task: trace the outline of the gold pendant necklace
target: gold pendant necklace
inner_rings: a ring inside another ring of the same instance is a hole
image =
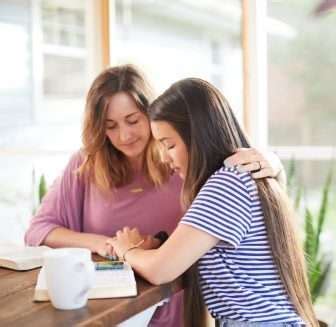
[[[145,190],[141,187],[137,187],[139,188],[134,188],[130,189],[130,192],[133,193],[140,193],[144,191]]]

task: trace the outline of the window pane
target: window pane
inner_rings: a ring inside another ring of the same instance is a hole
[[[32,55],[31,25],[32,19],[31,14],[30,1],[16,1],[4,0],[0,2],[0,41],[2,45],[0,53],[0,136],[0,145],[6,138],[6,132],[13,126],[20,126],[30,123],[33,117],[32,98],[32,69],[31,65]]]
[[[336,44],[335,31],[336,15],[332,13],[318,16],[314,13],[317,7],[322,1],[315,0],[299,1],[281,0],[283,1],[268,1],[268,70],[269,144],[273,146],[287,146],[292,148],[295,157],[311,158],[311,160],[296,160],[296,178],[292,186],[296,190],[290,194],[295,198],[301,187],[302,197],[301,202],[313,212],[315,224],[317,220],[317,213],[320,206],[323,189],[327,175],[335,165],[331,153],[330,160],[321,160],[327,152],[333,153],[331,148],[336,146],[336,140],[334,136],[336,127],[336,95],[334,88],[336,61]],[[321,244],[327,256],[336,258],[336,248],[334,242],[336,227],[334,218],[336,214],[335,193],[335,175],[329,199],[328,215],[325,228],[322,234]],[[333,270],[329,278],[330,282],[327,286],[325,294],[318,299],[316,308],[320,318],[332,323],[336,318],[333,308],[336,296],[336,266],[333,264]],[[301,215],[302,221],[305,215],[303,210]],[[302,146],[312,146],[306,148]]]
[[[42,0],[42,23],[44,43],[82,48],[85,47],[85,1],[70,1],[65,4],[56,0]]]
[[[32,214],[32,210],[36,201],[35,193],[39,176],[44,173],[49,184],[61,172],[71,153],[80,147],[80,131],[86,91],[92,76],[89,76],[88,67],[93,67],[91,55],[96,49],[86,41],[92,39],[96,29],[96,19],[92,18],[95,0],[82,1],[46,0],[35,1],[27,0],[0,0],[0,42],[7,45],[0,50],[0,167],[0,239],[22,242],[25,228]],[[35,185],[33,185],[33,171],[35,171]]]
[[[242,60],[240,34],[241,20],[241,5],[239,0],[229,1],[214,0],[210,1],[194,1],[184,0],[166,1],[162,0],[154,1],[144,0],[136,1],[116,0],[116,23],[113,49],[116,63],[132,62],[140,66],[147,73],[158,92],[161,92],[178,79],[189,77],[200,77],[210,81],[223,91],[234,109],[240,116],[242,105]]]
[[[88,65],[87,60],[86,37],[85,39],[86,21],[85,16],[86,12],[85,1],[77,1],[65,2],[57,0],[43,0],[41,3],[41,19],[43,39],[43,62],[44,66],[43,87],[43,92],[45,96],[70,97],[80,97],[85,93],[87,69]]]
[[[46,74],[44,75],[43,86],[43,92],[45,96],[81,98],[85,92],[86,84],[85,77],[84,80],[86,61],[85,57],[80,58],[59,56],[55,54],[44,54],[44,65]]]
[[[332,14],[318,16],[314,15],[314,11],[319,2],[315,0],[295,1],[285,0],[281,1],[268,1],[269,21],[268,53],[269,87],[269,144],[274,145],[336,145],[335,131],[336,127],[336,93],[334,89],[336,64],[336,39],[335,35],[336,15]]]

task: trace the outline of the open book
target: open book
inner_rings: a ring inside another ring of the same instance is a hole
[[[122,297],[137,296],[137,287],[135,278],[134,273],[130,265],[126,263],[124,263],[123,269],[103,270],[95,270],[95,281],[94,285],[90,290],[88,296],[89,300],[90,299]],[[42,268],[38,276],[37,282],[34,294],[34,301],[49,301],[48,293],[44,271],[44,268]]]
[[[27,270],[39,267],[41,267],[43,263],[43,253],[51,248],[46,246],[30,247],[15,244],[11,244],[7,243],[8,244],[0,244],[0,267],[9,268],[15,270]]]

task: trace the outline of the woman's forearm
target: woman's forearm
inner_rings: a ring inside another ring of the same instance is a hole
[[[108,237],[103,235],[87,233],[76,232],[63,227],[59,227],[52,230],[47,236],[42,243],[43,244],[53,248],[66,247],[82,247],[90,249],[93,252],[97,253],[101,247],[103,248]]]

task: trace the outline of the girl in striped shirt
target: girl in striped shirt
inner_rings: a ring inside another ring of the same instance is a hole
[[[125,228],[108,241],[117,255],[130,263],[139,274],[154,284],[162,284],[174,279],[186,271],[186,326],[205,326],[203,300],[209,311],[221,326],[318,326],[311,303],[305,270],[303,253],[293,226],[294,215],[284,192],[274,179],[268,178],[254,181],[249,173],[240,171],[235,167],[226,167],[221,163],[239,148],[250,146],[226,99],[214,86],[200,79],[189,78],[175,83],[150,106],[149,111],[153,136],[161,145],[164,158],[184,181],[181,196],[182,203],[187,210],[176,229],[169,238],[158,250],[144,250],[137,247],[142,238],[136,229]]]

